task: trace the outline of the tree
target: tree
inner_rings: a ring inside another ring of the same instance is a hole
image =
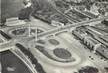
[[[0,21],[1,25],[0,26],[4,26],[6,22],[6,16],[1,15],[1,17]]]
[[[90,66],[85,66],[87,67],[82,67],[79,71],[79,73],[98,73],[99,72],[97,68]]]

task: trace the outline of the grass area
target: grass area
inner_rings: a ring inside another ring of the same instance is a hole
[[[2,71],[4,73],[31,73],[27,67],[28,66],[24,66],[26,65],[17,57],[11,52],[10,51],[6,51],[1,53],[1,57]]]
[[[1,15],[7,17],[7,18],[16,17],[17,16],[20,9],[23,8],[23,4],[22,1],[24,0],[1,0]]]

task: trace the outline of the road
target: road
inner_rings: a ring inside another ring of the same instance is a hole
[[[32,18],[33,19],[32,22],[30,24],[32,23],[32,24],[36,24],[37,23],[37,26],[43,27],[44,25],[47,25],[47,26],[45,26],[45,29],[47,29],[48,31],[46,31],[37,35],[38,38],[37,39],[41,38],[46,36],[48,36],[52,34],[58,33],[65,30],[68,30],[74,27],[74,28],[79,26],[82,26],[82,25],[89,25],[89,23],[96,22],[96,21],[104,20],[104,19],[108,19],[108,17],[104,17],[104,18],[97,18],[97,19],[93,19],[88,21],[83,21],[83,22],[76,23],[71,25],[67,25],[62,27],[55,28],[53,26],[51,26],[42,22],[40,23],[40,20],[36,20],[36,19]],[[28,25],[18,25],[11,28],[10,26],[10,29],[14,28],[14,27],[16,28],[20,26],[20,27],[23,26],[24,27],[24,26],[27,27]],[[33,36],[29,37],[27,39],[33,38]],[[38,25],[39,22],[40,24]],[[48,29],[47,27],[49,27]],[[50,28],[51,30],[49,30]],[[94,24],[93,24],[94,25]],[[53,29],[52,28],[53,28]],[[14,38],[15,39],[15,38]]]
[[[60,14],[64,16],[64,18],[68,19],[71,23],[75,22],[79,22],[79,21],[72,17],[71,18],[60,11],[56,6],[54,2],[55,1],[47,0],[46,0],[54,9],[55,10]]]
[[[15,55],[10,51],[5,51],[1,53],[0,56],[2,57],[1,60],[2,69],[2,73],[20,73],[18,72],[23,73],[31,73],[31,72],[23,62]]]
[[[62,71],[61,73],[63,73],[63,71],[66,72],[66,71],[70,73],[72,72],[72,68],[76,68],[75,67],[76,64],[72,63],[65,64],[64,62],[64,64],[59,62],[60,63],[58,63],[47,58],[44,58],[46,57],[38,52],[40,51],[38,51],[33,48],[30,48],[33,50],[31,50],[32,52],[35,56],[41,63],[46,70],[47,72],[47,70],[50,71],[47,73],[56,73],[52,71],[51,70],[53,69],[56,70],[56,68],[54,68],[56,67]],[[66,42],[66,43],[61,45],[66,45],[67,47],[72,49],[76,54],[80,55],[80,58],[77,57],[78,61],[77,66],[81,67],[80,66],[88,65],[92,65],[92,63],[88,61],[87,62],[84,56],[85,55],[78,54],[80,53],[78,52],[82,53],[84,52],[80,52],[80,50],[78,50],[79,48],[79,46],[81,47],[79,44],[78,46],[77,42],[74,41],[74,38],[70,37],[70,35],[66,33],[62,33],[64,34],[58,34],[57,38],[58,37],[61,39],[58,41]],[[50,29],[48,29],[44,32],[39,34],[38,33],[38,37],[43,37],[47,38],[44,36],[46,36],[60,32],[65,30],[69,30],[70,28],[72,29],[73,27],[77,27],[83,25],[89,25],[89,23],[102,20],[106,18],[108,18],[108,17],[104,17],[104,18],[95,19],[87,21],[76,23],[72,25],[68,25],[61,27],[55,28],[53,27],[48,25],[48,26]],[[20,52],[17,52],[15,49],[14,53],[18,53],[15,55],[19,55],[20,54],[19,58],[22,60],[24,61],[22,62],[26,62],[25,60],[29,61],[25,64],[29,64],[27,66],[32,70],[33,68],[33,66],[31,66],[29,60],[25,59],[27,57],[23,56],[24,55]],[[5,47],[9,47],[15,44],[15,42],[19,42],[19,39],[14,39],[16,38],[12,39],[12,41],[9,41],[14,43],[7,43],[7,46],[2,47],[4,46],[2,45],[6,45],[6,43],[1,45],[0,46],[3,50]],[[24,40],[28,40],[34,37],[32,36],[30,37],[28,37],[24,39],[22,39],[22,41],[23,43],[27,44],[27,43],[23,41]],[[65,65],[67,68],[70,68],[65,71],[62,69],[65,69]],[[40,25],[41,27],[45,24],[41,23],[39,23],[42,24]],[[36,24],[35,21],[36,21],[35,19],[33,23]],[[47,69],[46,69],[47,66],[49,69],[52,69],[50,70]],[[15,27],[16,28],[19,26],[15,26],[13,28]],[[56,65],[60,65],[63,67],[58,66]],[[87,64],[83,63],[85,62],[89,64]],[[24,25],[20,25],[20,26],[24,26]],[[75,44],[75,45],[71,45],[71,44]],[[43,61],[47,61],[47,63],[45,62]],[[55,29],[52,29],[50,28],[54,28]],[[25,26],[29,26],[27,25],[25,25]],[[44,27],[47,28],[47,26]],[[67,42],[69,44],[66,44]],[[75,46],[76,44],[77,44],[77,46]],[[73,49],[78,49],[76,50],[75,50]],[[31,67],[32,67],[32,69],[30,68]],[[36,22],[38,23],[40,22]],[[54,66],[53,68],[52,66]],[[21,39],[20,40],[21,42]],[[50,67],[52,68],[50,68],[49,67]]]
[[[62,44],[55,46],[48,45],[46,42],[47,45],[46,46],[44,45],[47,49],[48,47],[48,50],[52,50],[55,48],[59,47],[63,48],[61,47],[69,48],[71,53],[72,53],[75,58],[77,58],[77,63],[73,62],[72,64],[72,62],[68,63],[59,63],[55,61],[51,60],[40,52],[35,48],[35,49],[32,47],[30,50],[34,56],[38,59],[45,69],[46,71],[48,70],[48,73],[56,73],[52,71],[55,70],[55,72],[57,67],[57,71],[60,71],[60,73],[66,73],[64,72],[72,73],[73,73],[73,72],[75,68],[78,69],[79,67],[88,66],[86,65],[91,66],[95,66],[100,69],[100,67],[99,67],[93,62],[89,59],[89,56],[93,54],[91,53],[87,53],[91,51],[86,51],[86,50],[82,44],[80,44],[78,40],[74,39],[73,35],[70,34],[72,33],[67,33],[63,32],[65,33],[61,33],[55,36],[56,37],[51,36],[53,37],[49,37],[45,39],[42,39],[47,42],[46,40],[51,39],[55,39],[57,40]],[[51,70],[49,70],[50,67]],[[33,44],[31,45],[33,46]],[[48,51],[50,52],[52,51]],[[97,58],[96,56],[95,58]],[[46,68],[47,66],[47,70]],[[77,55],[74,55],[75,54]]]
[[[78,56],[79,54],[82,60],[81,62],[87,62],[85,61],[88,60],[93,64],[90,64],[90,65],[94,64],[94,66],[95,66],[101,70],[102,70],[103,73],[105,71],[101,69],[103,69],[104,66],[105,68],[108,64],[108,61],[104,61],[104,58],[102,61],[101,57],[100,57],[96,55],[92,52],[91,52],[87,49],[81,44],[80,44],[78,40],[74,39],[72,35],[67,33],[61,33],[63,34],[59,34],[59,37],[63,40],[65,40],[63,41],[67,43],[64,43],[69,46],[70,45],[68,44],[72,44],[70,46],[72,46],[71,50],[72,49],[72,52],[73,50]],[[89,56],[90,56],[95,60],[90,59]],[[98,64],[101,64],[101,66],[99,65],[98,67]],[[72,48],[75,47],[78,47],[76,48]],[[83,56],[82,54],[83,52]],[[89,66],[89,62],[88,64]],[[69,36],[70,36],[70,37],[69,38]],[[67,41],[68,42],[66,42],[66,41]],[[75,49],[76,50],[74,50],[74,49]],[[79,52],[81,53],[78,53]],[[97,62],[98,62],[98,63],[97,64]],[[84,63],[82,63],[82,64],[83,64]]]
[[[24,55],[23,52],[22,52],[17,48],[14,47],[15,43],[16,42],[11,41],[7,43],[6,43],[1,46],[0,47],[1,48],[0,51],[1,52],[8,50],[9,50],[16,55],[19,59],[23,61],[27,67],[31,70],[32,73],[37,73],[37,72],[34,67],[30,60],[27,58],[28,57]]]
[[[18,58],[24,62],[26,66],[30,69],[32,73],[37,73],[37,72],[30,60],[30,59],[27,58],[27,56],[25,56],[23,52],[18,49],[13,49],[15,48],[9,50],[14,53]]]
[[[62,27],[58,27],[56,28],[43,22],[39,20],[37,20],[33,18],[31,18],[31,22],[26,23],[24,22],[20,22],[19,20],[15,22],[11,23],[6,23],[11,27],[9,29],[5,28],[3,28],[3,30],[7,31],[5,32],[9,34],[13,29],[17,29],[19,27],[30,27],[28,26],[33,27],[43,27],[41,28],[45,30],[46,31],[37,35],[38,39],[40,39],[44,37],[45,37],[45,40],[48,39],[46,36],[53,35],[55,36],[52,37],[56,37],[59,38],[59,40],[57,40],[62,42],[61,46],[59,44],[59,47],[66,47],[69,48],[69,49],[72,54],[76,59],[76,62],[64,63],[54,61],[50,59],[38,51],[39,50],[34,49],[34,47],[30,48],[31,52],[34,54],[35,58],[37,58],[42,65],[46,71],[48,73],[71,73],[75,70],[80,68],[80,67],[88,65],[94,65],[92,66],[96,65],[94,64],[89,60],[87,60],[89,55],[92,55],[87,53],[86,53],[88,51],[85,51],[83,46],[80,45],[82,44],[78,44],[79,42],[72,37],[74,36],[70,35],[72,34],[67,32],[65,33],[61,33],[59,32],[65,31],[69,31],[69,29],[71,33],[71,29],[84,25],[88,25],[93,22],[93,23],[96,22],[101,21],[105,19],[108,19],[108,15],[107,17],[97,18],[98,19],[93,19],[86,21],[80,22],[73,18],[69,18],[69,17],[62,13],[51,3],[53,1],[49,0],[48,0],[49,4],[53,5],[53,7],[56,11],[62,15],[71,22],[74,24],[67,25]],[[21,43],[28,45],[27,40],[31,41],[29,40],[35,36],[33,36],[27,37],[23,39],[21,37],[18,38],[21,38],[20,40],[14,36],[11,40],[7,42],[6,40],[6,43],[0,44],[0,52],[2,52],[8,50],[9,50],[15,54],[19,59],[23,61],[28,68],[33,72],[31,73],[37,73],[37,72],[34,68],[34,67],[31,62],[27,57],[27,56],[22,53],[24,52],[22,52],[18,49],[9,49],[12,48],[16,48],[12,46],[14,46],[16,42],[18,42],[22,41]],[[90,16],[86,15],[86,16],[91,18]],[[54,35],[56,34],[59,33],[57,36]],[[11,16],[15,15],[16,17],[16,14],[14,14]],[[77,22],[78,23],[73,23],[73,22]],[[85,54],[81,54],[83,53],[85,52],[85,53]],[[45,45],[48,46],[48,45],[49,44]],[[12,6],[14,7],[13,4]],[[20,23],[21,25],[18,24]],[[57,47],[52,47],[55,48]],[[85,15],[84,13],[83,15]],[[33,38],[32,40],[34,40]],[[31,44],[33,44],[32,42]],[[28,47],[27,45],[26,47]],[[98,63],[100,63],[99,61]],[[11,11],[11,8],[10,9]],[[17,24],[19,25],[16,25]],[[24,41],[25,40],[27,41]],[[100,66],[99,67],[100,69]]]
[[[79,10],[75,8],[76,11],[92,19],[96,18],[95,15],[94,15],[91,13],[87,14],[85,10],[85,12]]]
[[[108,19],[108,17],[101,17],[103,18],[92,19],[87,21],[83,21],[81,22],[68,25],[61,27],[56,28],[48,31],[46,32],[41,33],[36,36],[41,37],[48,35],[53,34],[57,32],[58,34],[58,32],[70,29],[73,27],[77,27],[85,25],[89,25],[89,23],[100,21],[105,20],[103,19]],[[96,23],[95,22],[95,24],[96,24]],[[94,25],[94,24],[93,23],[93,25]]]

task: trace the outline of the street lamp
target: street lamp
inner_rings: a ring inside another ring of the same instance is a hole
[[[37,33],[38,35],[37,31],[37,27],[36,26],[35,35],[35,41],[37,41]]]

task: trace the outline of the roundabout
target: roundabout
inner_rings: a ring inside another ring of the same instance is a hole
[[[29,44],[31,48],[30,50],[32,54],[36,56],[37,59],[38,57],[41,61],[46,63],[46,64],[58,66],[59,68],[59,66],[62,67],[72,67],[77,66],[81,64],[83,64],[81,63],[85,61],[84,60],[83,61],[79,54],[78,55],[73,51],[71,50],[73,49],[69,49],[72,47],[68,47],[66,44],[60,43],[62,42],[57,36],[56,38],[52,37],[48,38],[50,37],[46,37],[45,39],[40,39],[36,41],[34,40],[30,41]],[[51,41],[54,40],[54,41],[52,45],[49,41],[50,39]],[[57,43],[55,46],[55,40],[57,40],[56,43]],[[83,56],[83,60],[85,58],[85,56]],[[31,43],[35,43],[36,44],[31,44]]]
[[[43,29],[45,28],[33,26],[29,27],[30,26],[20,26],[18,27],[13,27],[9,29],[6,29],[6,33],[13,38],[26,37],[28,37],[30,35],[31,36],[32,34],[32,36],[36,34],[41,33],[47,30]]]

